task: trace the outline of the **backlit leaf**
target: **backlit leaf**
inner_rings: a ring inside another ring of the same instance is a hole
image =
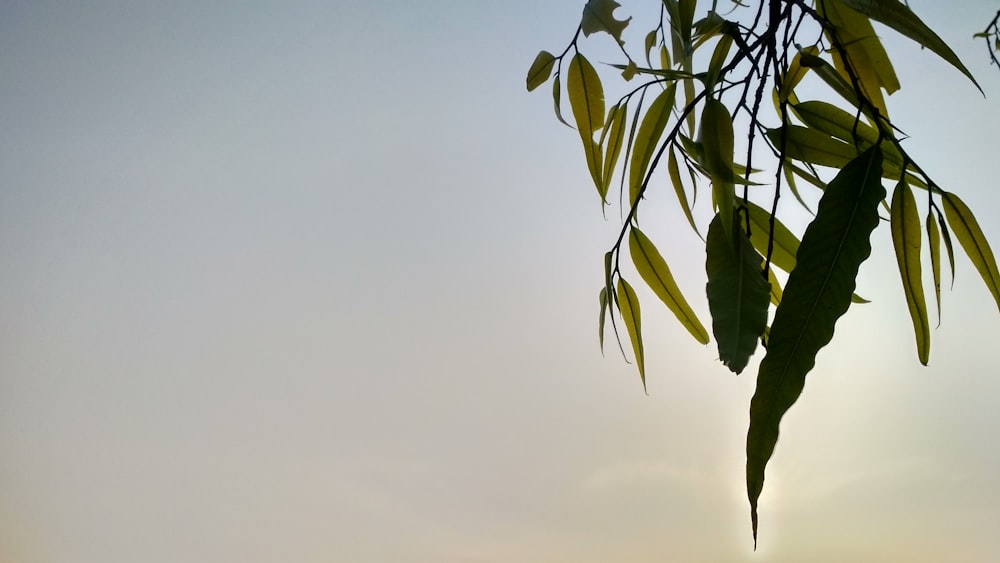
[[[528,72],[526,82],[528,91],[532,91],[549,79],[556,59],[551,53],[543,50],[537,55]]]
[[[951,278],[951,286],[953,289],[955,276],[955,270],[954,251],[948,227],[945,222],[945,218],[940,213],[936,213],[938,223],[949,262]]]
[[[791,272],[796,266],[796,257],[800,243],[799,239],[784,225],[775,217],[774,222],[773,245],[771,256],[771,264],[776,267],[786,272]],[[768,250],[771,216],[770,212],[749,201],[745,202],[750,222],[750,240],[752,244],[762,255],[766,256]]]
[[[732,228],[735,199],[734,165],[734,135],[732,119],[726,106],[714,98],[708,98],[705,103],[701,117],[701,130],[700,139],[703,145],[705,166],[711,177],[714,200],[722,217],[723,229],[728,231]]]
[[[959,197],[952,193],[944,192],[942,196],[946,218],[956,237],[989,289],[1000,309],[1000,274],[991,248],[972,212]]]
[[[603,287],[599,294],[600,313],[599,316],[599,340],[600,348],[603,354],[604,331],[606,315],[609,306],[608,297],[608,291],[606,287]]]
[[[777,443],[780,419],[801,394],[807,373],[813,368],[817,354],[832,338],[836,321],[848,309],[859,266],[870,254],[870,234],[878,223],[878,205],[886,195],[881,183],[881,152],[876,146],[849,162],[831,182],[819,203],[816,217],[807,228],[803,238],[796,268],[790,273],[781,303],[776,310],[769,334],[767,352],[759,368],[756,390],[751,402],[747,447],[747,486],[755,545],[758,526],[757,505],[764,483],[765,469]]]
[[[718,347],[720,361],[738,375],[746,366],[766,325],[770,293],[769,283],[764,279],[762,268],[763,259],[755,250],[739,226],[735,224],[728,235],[721,223],[721,214],[717,214],[708,227],[706,246],[707,296],[712,319],[712,327]]]
[[[657,96],[647,109],[634,140],[629,168],[629,200],[631,206],[637,202],[640,190],[648,174],[651,161],[654,153],[659,145],[660,138],[670,118],[674,103],[676,84],[669,84],[666,89]]]
[[[641,330],[641,318],[639,301],[632,287],[623,279],[619,277],[617,290],[619,309],[631,341],[637,367],[639,371],[644,390],[646,389],[644,366],[644,353]]]
[[[940,245],[940,234],[938,226],[933,216],[933,213],[929,211],[926,218],[926,231],[927,231],[934,290],[938,316],[938,325],[940,325],[941,319],[941,268]]]
[[[630,232],[629,241],[630,254],[638,272],[646,283],[698,342],[706,345],[709,341],[709,335],[687,302],[677,285],[664,258],[650,240],[639,230],[633,227]]]
[[[602,165],[602,154],[598,145],[593,139],[593,133],[603,126],[605,114],[603,87],[597,74],[590,62],[581,54],[577,53],[570,62],[567,81],[568,96],[579,133],[583,142],[587,165],[599,193],[603,192]]]
[[[693,217],[691,205],[688,201],[683,182],[682,181],[676,156],[673,145],[669,148],[668,161],[668,173],[680,206],[691,228],[701,237]]]
[[[561,113],[561,82],[558,75],[553,81],[552,96],[553,94],[554,109],[557,119],[562,123],[568,127],[572,127],[563,117]]]
[[[969,71],[949,46],[914,14],[907,5],[897,0],[840,0],[844,4],[876,21],[884,24],[932,51],[964,74],[982,91]]]
[[[622,33],[629,23],[632,17],[621,20],[617,20],[612,13],[621,5],[613,0],[589,0],[584,7],[581,28],[585,36],[598,32],[606,32],[616,39],[619,44],[623,44]]]
[[[915,201],[911,190],[905,182],[900,182],[896,187],[891,201],[890,222],[892,239],[907,304],[913,325],[919,359],[922,364],[927,365],[930,351],[930,330],[922,283],[920,249],[921,229]]]
[[[785,151],[786,157],[817,165],[840,168],[855,157],[857,153],[855,147],[813,129],[791,125],[785,128]],[[775,147],[780,147],[780,141],[781,129],[769,129],[766,134]]]
[[[610,125],[603,131],[608,134],[606,139],[602,138],[602,142],[606,142],[602,178],[603,182],[600,195],[605,201],[613,176],[615,167],[618,161],[625,139],[625,128],[627,113],[627,107],[615,105],[609,113],[609,119]]]

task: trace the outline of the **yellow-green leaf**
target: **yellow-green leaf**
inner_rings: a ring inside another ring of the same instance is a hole
[[[572,127],[564,118],[561,113],[561,82],[558,75],[557,75],[553,82],[552,92],[554,105],[554,111],[558,120],[568,127]]]
[[[812,129],[793,125],[785,127],[785,153],[786,157],[808,163],[837,168],[841,168],[858,154],[854,146],[833,138],[828,135]],[[767,135],[775,147],[780,147],[780,141],[781,129],[772,129],[767,131]]]
[[[625,127],[628,107],[615,105],[609,113],[609,125],[605,130],[607,137],[602,136],[602,142],[606,143],[602,176],[603,181],[600,192],[602,199],[606,201],[606,197],[609,190],[615,167],[621,152],[625,137]]]
[[[688,222],[691,227],[700,238],[701,236],[693,217],[691,206],[688,200],[681,177],[677,160],[673,145],[669,148],[668,161],[668,168],[669,176],[680,206]]]
[[[678,287],[665,260],[652,242],[639,230],[633,227],[630,232],[629,241],[630,254],[638,272],[646,283],[698,342],[706,345],[709,341],[708,333],[691,308]]]
[[[639,301],[632,287],[624,279],[618,278],[618,304],[621,315],[632,344],[636,363],[644,389],[646,389],[644,366],[644,353],[641,330],[641,318]]]
[[[799,239],[784,225],[776,218],[774,219],[773,246],[771,253],[771,264],[776,267],[786,272],[791,272],[796,266],[796,257],[800,243]],[[745,202],[750,222],[750,240],[756,250],[766,257],[768,251],[771,216],[770,212],[749,201]]]
[[[926,229],[928,237],[928,242],[936,303],[938,315],[938,325],[940,325],[941,319],[941,268],[940,245],[940,234],[938,226],[933,216],[933,214],[929,209],[926,219]]]
[[[871,18],[884,24],[932,51],[959,70],[965,75],[982,91],[978,84],[969,71],[953,51],[940,37],[924,24],[908,6],[897,0],[839,0],[849,7]]]
[[[734,162],[734,135],[732,119],[726,106],[714,98],[709,98],[705,103],[701,118],[701,141],[703,146],[705,167],[711,176],[714,200],[718,207],[724,229],[728,234],[733,224],[733,211],[735,203]]]
[[[787,100],[797,85],[807,73],[810,67],[803,63],[803,56],[819,57],[820,50],[815,45],[804,48],[796,54],[782,80],[778,92],[778,99],[782,101]]]
[[[526,82],[529,93],[548,80],[554,65],[556,58],[550,53],[543,50],[537,55],[528,72]]]
[[[631,206],[636,204],[643,184],[649,173],[649,169],[653,155],[659,145],[660,138],[671,116],[674,104],[676,85],[672,83],[657,96],[647,109],[637,133],[634,137],[634,143],[632,147],[631,161],[629,165],[629,200]]]
[[[972,212],[959,197],[952,193],[944,192],[942,196],[945,214],[948,222],[962,247],[983,279],[1000,309],[1000,274],[991,248]]]
[[[584,147],[587,165],[599,193],[603,191],[603,179],[602,154],[598,145],[593,139],[593,133],[603,126],[605,114],[605,104],[602,84],[594,68],[582,54],[577,53],[570,62],[567,81],[568,95],[573,113]]]
[[[922,283],[920,251],[921,240],[920,223],[912,191],[906,183],[901,181],[897,185],[892,197],[890,216],[891,233],[904,293],[913,325],[919,361],[926,366],[929,360],[930,342],[930,330]]]
[[[868,17],[849,8],[839,0],[817,0],[817,12],[827,18],[833,29],[827,29],[827,36],[844,50],[854,70],[858,82],[867,97],[878,109],[882,116],[888,116],[882,92],[883,87],[889,95],[899,89],[899,83],[889,58],[872,26]],[[835,65],[842,76],[849,80],[849,76],[839,50],[836,46],[831,50]]]
[[[606,32],[616,39],[619,44],[623,44],[622,34],[632,17],[621,20],[617,20],[612,13],[621,5],[613,0],[589,0],[584,7],[581,28],[585,36],[598,32]]]
[[[603,287],[599,294],[600,313],[599,316],[599,342],[601,351],[603,355],[604,330],[606,315],[609,303],[608,302],[608,292],[606,287]]]

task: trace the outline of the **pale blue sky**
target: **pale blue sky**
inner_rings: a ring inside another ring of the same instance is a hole
[[[885,227],[878,230],[858,290],[875,303],[851,309],[787,418],[761,503],[761,545],[753,554],[743,477],[743,446],[755,364],[735,378],[644,292],[649,397],[612,345],[603,359],[595,338],[602,256],[618,226],[601,215],[575,134],[555,121],[547,93],[526,94],[523,74],[539,49],[562,49],[574,29],[583,1],[441,2],[4,2],[0,8],[0,462],[0,560],[22,563],[422,562],[797,561],[987,561],[1000,551],[1000,408],[994,349],[1000,342],[1000,316],[974,270],[959,256],[956,290],[945,294],[944,325],[934,333],[930,368],[919,367]],[[995,132],[1000,124],[1000,74],[970,37],[996,10],[992,0],[965,1],[962,9],[916,0],[910,4],[951,43],[982,82],[987,100],[931,54],[885,34],[905,88],[889,104],[925,168],[979,211],[985,232],[998,245]],[[705,320],[703,255],[679,245],[668,250],[675,273]],[[691,246],[698,242],[673,210],[659,232]]]

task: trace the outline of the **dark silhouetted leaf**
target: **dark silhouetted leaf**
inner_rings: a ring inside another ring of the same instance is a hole
[[[806,229],[797,258],[797,266],[789,275],[781,303],[777,308],[769,333],[767,352],[759,368],[756,390],[751,402],[747,447],[747,486],[755,545],[758,526],[757,503],[764,484],[765,468],[777,442],[780,419],[801,394],[807,374],[815,364],[816,355],[832,338],[836,321],[849,308],[859,266],[870,254],[870,234],[878,223],[878,204],[886,197],[881,182],[881,150],[874,146],[847,164],[829,185],[819,204],[816,217]]]
[[[920,222],[915,201],[911,190],[905,182],[900,182],[896,187],[892,198],[890,216],[891,234],[906,300],[913,325],[919,359],[922,364],[927,365],[929,359],[930,343],[930,330],[922,283],[920,250],[921,238]]]
[[[733,226],[730,236],[722,227],[721,214],[717,214],[709,226],[706,243],[707,296],[712,317],[712,327],[718,346],[720,361],[738,375],[746,366],[766,325],[770,293],[769,283],[764,279],[762,268],[763,259],[755,250],[738,224]]]
[[[709,341],[709,335],[687,302],[677,285],[665,260],[650,240],[641,231],[633,227],[630,232],[629,241],[630,254],[638,272],[646,283],[698,342],[706,345]]]

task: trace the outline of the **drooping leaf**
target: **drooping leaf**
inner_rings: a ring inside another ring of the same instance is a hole
[[[886,195],[881,183],[881,150],[876,146],[849,162],[831,182],[820,201],[816,217],[804,233],[796,268],[790,273],[781,303],[776,310],[769,334],[767,352],[759,368],[756,390],[751,402],[747,447],[747,486],[755,545],[758,526],[757,506],[764,482],[765,468],[777,442],[780,420],[802,392],[806,375],[814,367],[816,355],[832,338],[836,321],[848,309],[859,266],[870,254],[870,234],[878,223],[878,204]]]
[[[605,327],[606,313],[609,307],[608,291],[606,287],[602,287],[599,296],[600,311],[599,318],[599,342],[601,351],[603,356],[604,329]]]
[[[785,153],[787,157],[804,162],[825,166],[840,168],[855,157],[857,153],[855,147],[813,129],[791,125],[785,128]],[[780,147],[780,141],[781,129],[769,129],[766,134],[771,141],[776,147]]]
[[[711,177],[714,200],[722,217],[723,228],[728,232],[732,227],[735,201],[734,162],[734,135],[732,119],[726,106],[716,99],[710,97],[705,103],[701,117],[701,130],[700,139],[703,145],[705,166]]]
[[[619,309],[631,341],[636,363],[644,389],[646,389],[644,366],[644,351],[642,339],[640,306],[639,301],[632,287],[623,279],[619,277],[617,289]]]
[[[670,84],[664,91],[660,93],[648,107],[633,141],[631,159],[629,166],[629,205],[635,205],[642,185],[649,172],[649,167],[654,153],[659,145],[660,138],[670,118],[673,107],[676,88],[676,84]]]
[[[951,278],[951,287],[954,288],[955,270],[954,251],[948,227],[947,227],[944,216],[939,213],[936,213],[938,223],[949,262]]]
[[[553,81],[552,93],[553,97],[555,115],[559,121],[568,127],[573,127],[563,118],[561,111],[561,83],[558,74]]]
[[[691,206],[688,200],[680,174],[679,168],[673,145],[671,146],[668,153],[668,168],[669,176],[680,206],[688,222],[691,227],[700,238],[701,236],[693,217]]]
[[[786,272],[791,272],[796,266],[796,256],[800,243],[799,239],[779,220],[774,217],[773,242],[771,254],[771,264],[776,267]],[[750,241],[757,251],[766,257],[768,250],[769,240],[771,229],[771,213],[751,202],[745,202],[750,223]]]
[[[604,129],[607,134],[606,140],[602,138],[602,142],[606,141],[602,179],[601,198],[606,201],[606,197],[609,190],[615,168],[624,143],[627,107],[616,105],[609,114],[609,126]]]
[[[599,194],[603,189],[603,179],[602,154],[598,145],[593,139],[593,133],[603,126],[605,114],[605,104],[602,84],[594,68],[582,54],[577,53],[570,62],[567,81],[568,95],[573,113],[584,147],[587,165]]]
[[[621,20],[616,19],[612,13],[621,5],[613,0],[589,0],[584,7],[581,28],[585,36],[598,32],[605,32],[611,35],[619,44],[623,44],[622,33],[629,23],[632,17]]]
[[[656,44],[657,34],[658,33],[656,29],[652,29],[645,37],[644,44],[644,49],[645,59],[648,66],[652,66],[651,60],[650,53]]]
[[[714,51],[709,64],[706,81],[706,89],[711,91],[717,83],[722,78],[721,72],[733,43],[733,38],[728,35],[723,35],[719,40]]]
[[[1000,309],[1000,274],[991,248],[972,212],[957,195],[944,191],[942,198],[947,221],[956,237],[989,289]]]
[[[808,64],[803,64],[803,56],[810,56],[814,58],[818,58],[820,51],[818,47],[813,45],[805,48],[795,55],[790,65],[781,82],[777,97],[781,101],[787,100],[792,93],[794,89],[806,74],[810,67]]]
[[[921,229],[915,201],[911,190],[905,182],[901,181],[897,185],[893,194],[890,213],[890,222],[892,239],[908,308],[914,328],[918,357],[922,364],[927,365],[930,351],[930,330],[922,283],[920,249]]]
[[[548,52],[543,50],[537,55],[528,72],[526,80],[527,90],[532,91],[549,79],[556,59],[555,56]]]
[[[712,327],[718,347],[720,361],[738,375],[746,366],[766,325],[770,293],[769,285],[762,275],[763,258],[756,252],[738,224],[733,226],[728,235],[721,223],[721,214],[717,214],[709,225],[706,244],[707,297],[712,318]]]
[[[969,71],[949,46],[934,32],[924,24],[908,6],[897,0],[839,0],[849,7],[874,20],[886,25],[930,50],[955,67],[965,75],[982,91],[982,90]]]
[[[638,272],[646,283],[697,341],[706,345],[709,341],[708,333],[687,302],[677,285],[665,260],[649,238],[638,229],[634,227],[630,231],[629,242],[630,254]]]
[[[835,46],[831,51],[836,68],[844,78],[850,81],[849,75],[841,55],[841,49],[845,52],[855,73],[859,85],[866,96],[878,109],[882,116],[888,115],[882,92],[883,87],[889,95],[899,89],[899,83],[889,58],[874,30],[868,17],[845,6],[841,0],[817,0],[817,12],[828,20],[833,29],[826,29],[827,35]]]
[[[783,290],[781,285],[774,272],[773,268],[768,268],[768,283],[770,287],[770,303],[776,306],[780,305],[783,295]]]
[[[933,213],[929,210],[925,221],[927,234],[935,297],[938,315],[938,326],[941,322],[941,268],[940,245],[940,234],[937,223],[934,221]]]

